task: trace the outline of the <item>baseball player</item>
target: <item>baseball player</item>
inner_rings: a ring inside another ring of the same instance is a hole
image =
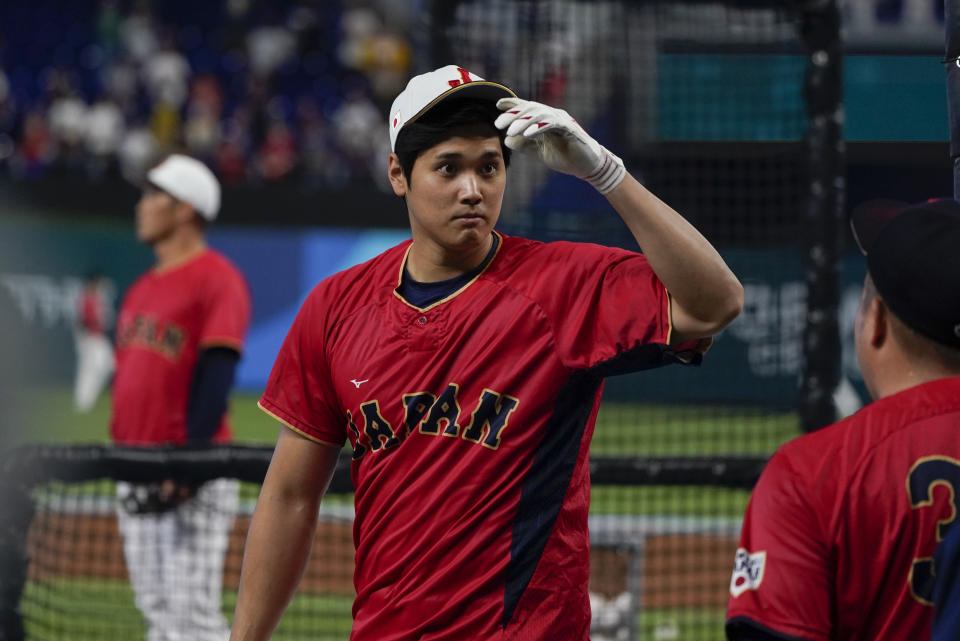
[[[709,243],[693,227],[629,176],[619,159],[592,139],[565,111],[519,98],[508,88],[451,65],[413,78],[389,111],[389,178],[395,193],[405,199],[413,239],[320,283],[305,301],[278,356],[260,405],[289,428],[281,432],[249,532],[232,640],[268,639],[298,582],[311,546],[319,504],[344,441],[350,441],[355,499],[354,640],[483,639],[587,639],[589,624],[588,450],[605,376],[699,357],[696,348],[735,317],[742,304],[742,286]],[[511,151],[530,148],[555,170],[584,178],[605,195],[643,246],[646,255],[601,246],[563,242],[544,244],[496,232]]]
[[[229,441],[231,435],[226,416],[227,400],[251,311],[250,296],[243,275],[222,255],[205,246],[205,228],[216,218],[220,203],[220,185],[207,167],[191,157],[172,155],[147,173],[147,185],[135,211],[137,239],[153,248],[157,264],[133,284],[125,296],[118,315],[116,337],[117,368],[113,388],[112,438],[116,444],[146,446]],[[148,641],[224,641],[230,633],[220,607],[223,560],[238,501],[236,480],[220,479],[195,487],[172,478],[151,486],[118,483],[118,518],[135,599],[148,624]]]
[[[856,352],[866,385],[875,401],[847,419],[784,445],[768,462],[748,505],[730,586],[727,627],[728,639],[883,640],[913,640],[930,638],[935,584],[941,578],[932,565],[937,543],[958,527],[955,497],[960,495],[960,302],[960,206],[952,200],[936,200],[912,206],[886,201],[867,204],[855,210],[851,221],[859,245],[866,256],[868,271],[855,324]]]

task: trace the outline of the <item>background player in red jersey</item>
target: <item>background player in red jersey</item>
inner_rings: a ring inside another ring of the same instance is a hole
[[[620,159],[598,144],[564,111],[517,98],[510,89],[450,66],[413,78],[391,107],[389,177],[395,193],[405,199],[413,239],[320,283],[303,304],[275,364],[260,406],[291,428],[281,432],[249,532],[232,640],[268,639],[297,585],[311,546],[320,501],[343,443],[350,440],[355,500],[356,594],[352,640],[390,641],[430,639],[587,639],[589,628],[588,450],[605,376],[677,361],[730,322],[742,307],[742,287],[710,244],[686,221],[627,174]],[[588,244],[535,242],[494,232],[500,212],[511,149],[533,147],[551,168],[589,180],[607,198],[643,246],[645,255]]]
[[[875,402],[847,419],[784,445],[768,463],[748,505],[730,586],[727,629],[729,639],[910,640],[930,638],[936,578],[932,560],[937,543],[958,525],[955,498],[960,492],[960,284],[960,205],[949,199],[909,206],[879,201],[856,209],[852,219],[855,236],[866,256],[868,269],[855,327],[856,352],[866,385]]]
[[[227,400],[252,308],[244,276],[223,256],[205,245],[205,228],[218,214],[221,187],[209,169],[196,159],[173,154],[147,174],[148,184],[136,208],[137,239],[153,248],[157,264],[134,283],[124,297],[116,323],[117,367],[113,388],[112,439],[119,445],[149,446],[229,441],[231,434],[226,418]],[[124,550],[137,605],[148,622],[148,641],[196,640],[223,641],[230,634],[220,606],[223,559],[238,500],[236,480],[220,479],[196,487],[171,479],[152,486],[119,483],[119,524],[124,540]]]

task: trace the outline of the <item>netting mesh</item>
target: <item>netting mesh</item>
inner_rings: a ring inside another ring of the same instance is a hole
[[[203,593],[196,583],[210,578],[181,568],[170,568],[178,594],[151,594],[148,586],[134,591],[127,561],[127,554],[148,555],[157,551],[153,545],[124,549],[124,537],[131,538],[130,518],[138,518],[158,536],[166,521],[192,519],[184,509],[132,517],[117,500],[116,483],[107,479],[68,484],[55,482],[38,487],[33,493],[37,511],[30,527],[25,547],[30,560],[21,606],[27,639],[72,639],[91,641],[114,639],[146,639],[148,625],[143,609],[171,619],[179,619],[183,639],[218,638],[214,633],[204,636],[202,607],[195,603],[176,603],[177,596]],[[346,496],[333,496],[324,507],[319,518],[315,549],[297,595],[274,639],[345,639],[350,633],[353,584],[352,510]],[[238,509],[225,515],[224,505],[198,499],[193,509],[198,513],[192,535],[197,559],[204,561],[223,557],[221,615],[228,620],[233,616],[245,540],[259,487],[249,483],[240,485]],[[225,553],[217,552],[216,520],[229,517]],[[157,601],[151,606],[143,602],[150,599]]]
[[[244,545],[259,488],[257,482],[270,458],[271,449],[227,447],[195,452],[171,450],[151,452],[69,446],[39,448],[30,446],[3,462],[6,509],[23,499],[34,513],[4,511],[7,519],[0,538],[0,564],[7,572],[0,581],[5,593],[14,586],[17,564],[27,563],[22,589],[15,603],[0,603],[9,630],[8,608],[18,604],[26,639],[61,640],[153,639],[150,628],[178,631],[184,639],[224,639],[235,605]],[[590,583],[594,613],[593,639],[681,638],[719,640],[732,552],[749,489],[761,471],[764,457],[666,457],[596,456],[590,465],[595,487],[590,525],[592,549]],[[345,457],[321,508],[312,556],[296,595],[273,639],[344,639],[349,636],[353,596],[353,508]],[[197,480],[198,495],[175,509],[142,509],[126,490],[149,487],[153,480],[175,475]],[[181,553],[167,554],[164,566],[150,565],[162,546],[175,546]],[[166,574],[165,584],[177,587],[157,592],[158,574]],[[244,483],[214,477],[220,473],[247,479]]]
[[[631,173],[704,232],[745,284],[747,306],[740,318],[718,338],[701,369],[673,367],[608,380],[592,446],[591,575],[594,641],[648,639],[720,640],[738,529],[759,461],[800,432],[795,400],[803,367],[802,341],[805,307],[804,263],[800,223],[808,187],[803,138],[807,125],[803,88],[806,61],[798,42],[796,16],[784,9],[699,2],[486,0],[426,4],[423,70],[452,62],[511,87],[520,95],[564,108],[625,162]],[[135,605],[118,520],[117,490],[112,479],[79,482],[43,484],[33,491],[36,511],[26,543],[30,561],[20,606],[28,639],[147,639],[143,609]],[[504,231],[546,240],[563,238],[636,248],[636,242],[601,197],[577,180],[547,172],[539,162],[517,157],[511,168],[501,226]],[[346,639],[350,633],[352,590],[351,494],[339,490],[325,500],[310,568],[274,639]],[[224,557],[221,610],[228,621],[232,614],[245,535],[258,487],[241,484]],[[663,462],[660,457],[709,458],[705,473]],[[746,456],[756,457],[735,483],[723,474]]]

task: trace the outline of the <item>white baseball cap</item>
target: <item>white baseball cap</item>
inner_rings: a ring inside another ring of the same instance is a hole
[[[494,101],[504,97],[516,97],[515,93],[506,86],[486,80],[456,65],[448,65],[441,68],[411,78],[406,87],[394,100],[389,115],[389,130],[391,151],[395,150],[396,139],[403,126],[415,120],[439,103],[451,96],[484,98]]]
[[[179,154],[173,154],[147,172],[147,182],[178,199],[188,203],[208,222],[212,222],[216,217],[220,207],[221,195],[220,185],[213,173],[205,164],[193,158]]]

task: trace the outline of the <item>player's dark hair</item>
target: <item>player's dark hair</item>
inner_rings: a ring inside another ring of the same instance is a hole
[[[942,368],[950,371],[960,373],[960,349],[942,343],[927,337],[908,326],[888,308],[890,314],[892,331],[897,335],[898,341],[907,352],[920,358],[925,361],[937,364]]]
[[[490,135],[499,137],[505,167],[509,166],[511,150],[504,144],[505,132],[496,128],[493,123],[500,114],[494,103],[488,100],[466,98],[448,100],[435,107],[415,121],[404,126],[399,133],[395,145],[399,163],[409,186],[411,182],[413,166],[421,153],[450,138],[457,136],[460,128],[480,125],[489,127]]]

